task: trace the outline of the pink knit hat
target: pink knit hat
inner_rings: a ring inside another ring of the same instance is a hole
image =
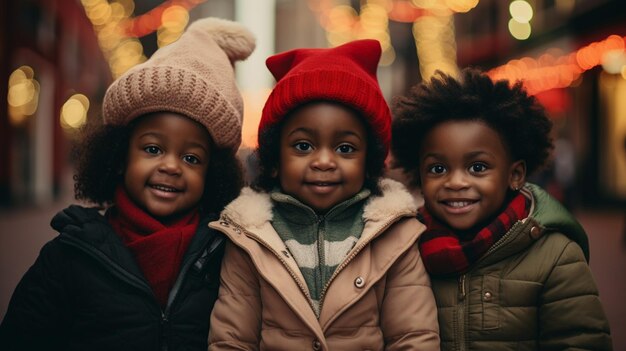
[[[243,101],[235,82],[234,63],[247,58],[255,48],[255,39],[252,33],[240,24],[226,20],[214,18],[208,18],[194,21],[177,41],[156,51],[149,60],[132,68],[120,77],[108,88],[103,101],[103,116],[105,124],[118,125],[126,125],[139,116],[154,112],[175,112],[186,116],[200,123],[206,127],[217,147],[236,150],[240,146],[243,115]]]
[[[388,151],[391,138],[391,114],[379,86],[376,75],[378,63],[381,55],[381,48],[378,41],[368,39],[354,41],[331,49],[297,49],[271,56],[265,63],[274,76],[277,82],[264,107],[259,127],[259,137],[265,129],[281,120],[292,110],[305,103],[319,100],[334,101],[351,107],[362,114],[375,135]]]

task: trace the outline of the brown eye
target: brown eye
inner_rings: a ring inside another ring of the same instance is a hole
[[[487,166],[485,164],[481,163],[475,163],[470,166],[470,172],[475,173],[479,173],[483,172],[487,170]]]
[[[342,144],[344,145],[340,145],[336,150],[340,153],[350,153],[355,151],[356,150],[353,146],[346,144]]]
[[[304,152],[310,151],[312,149],[312,145],[306,142],[299,142],[295,144],[294,143],[294,148],[299,151]]]
[[[445,167],[442,165],[441,165],[437,164],[439,165],[434,165],[432,166],[428,169],[429,173],[438,174],[442,174],[446,172],[447,171]]]
[[[184,161],[191,164],[199,164],[200,162],[200,161],[196,156],[190,155],[185,155],[183,158]]]
[[[154,154],[154,155],[162,153],[161,152],[161,151],[158,147],[154,146],[150,145],[152,146],[148,146],[144,147],[144,151],[150,154]]]

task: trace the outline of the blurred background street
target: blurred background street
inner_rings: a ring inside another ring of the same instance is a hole
[[[383,52],[377,75],[388,103],[420,81],[430,78],[438,70],[453,74],[468,66],[482,68],[494,79],[521,80],[528,92],[540,101],[554,123],[555,156],[547,169],[533,178],[574,213],[588,232],[591,245],[591,264],[612,329],[615,350],[626,351],[626,175],[626,0],[118,0],[19,0],[0,3],[0,320],[4,315],[10,296],[21,276],[34,261],[42,245],[56,235],[48,226],[53,214],[73,202],[71,149],[78,129],[89,120],[101,118],[101,100],[108,85],[128,69],[148,58],[156,49],[175,41],[192,20],[210,16],[240,21],[257,36],[257,48],[247,61],[237,63],[236,71],[245,106],[243,142],[240,154],[249,178],[255,173],[249,154],[256,144],[256,131],[263,104],[274,83],[263,61],[274,53],[301,47],[333,47],[355,39],[370,38],[380,40]]]

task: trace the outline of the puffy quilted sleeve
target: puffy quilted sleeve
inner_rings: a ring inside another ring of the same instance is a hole
[[[225,254],[221,270],[221,284],[218,297],[211,315],[211,328],[209,334],[209,350],[258,350],[260,341],[261,321],[261,304],[259,283],[254,265],[244,251],[230,242],[227,242],[225,250]]]
[[[540,350],[612,350],[612,343],[607,319],[605,315],[591,271],[579,246],[570,240],[563,248],[561,255],[545,283],[539,312],[540,332]]]
[[[385,350],[439,350],[440,344],[436,304],[428,275],[420,256],[416,243],[392,265],[387,276],[386,290],[381,313],[381,326],[385,340]]]

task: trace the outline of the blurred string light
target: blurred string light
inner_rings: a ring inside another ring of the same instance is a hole
[[[529,38],[531,34],[531,28],[530,21],[533,17],[533,8],[526,0],[516,0],[509,4],[509,11],[512,18],[508,21],[508,27],[511,34],[515,39],[521,40],[525,40]]]
[[[157,32],[157,45],[162,48],[178,39],[189,22],[189,10],[207,0],[168,0],[145,14],[136,17],[132,17],[135,7],[134,0],[81,0],[85,12],[94,27],[100,47],[109,65],[113,77],[116,78],[134,66],[147,60],[139,38],[152,33]]]
[[[369,38],[378,40],[381,44],[383,53],[380,64],[384,66],[389,65],[395,60],[395,51],[391,43],[388,26],[390,21],[413,23],[413,34],[415,39],[422,77],[427,80],[437,70],[441,70],[447,73],[454,74],[459,71],[456,62],[456,46],[452,16],[455,13],[468,12],[478,4],[478,0],[363,0],[360,14],[351,6],[331,0],[309,0],[309,7],[317,16],[322,27],[326,30],[328,41],[332,47],[357,39]]]
[[[551,49],[537,59],[527,57],[513,60],[488,72],[493,80],[507,79],[512,83],[522,81],[529,94],[534,95],[555,88],[564,88],[570,86],[579,79],[582,73],[593,68],[601,65],[607,73],[620,74],[626,80],[626,38],[618,35],[610,35],[607,39],[592,43],[573,52],[566,54],[557,49]]]
[[[61,126],[67,130],[78,129],[86,123],[87,119],[87,114],[90,104],[88,98],[82,94],[75,94],[66,101],[62,107],[60,117]]]
[[[420,66],[419,66],[422,79],[427,80],[438,70],[450,75],[458,75],[458,67],[456,61],[457,51],[454,30],[453,17],[451,12],[443,10],[429,16],[423,16],[417,19],[413,25],[413,35],[415,39],[416,47]]]
[[[11,73],[8,83],[8,95],[7,93],[9,121],[14,126],[18,126],[24,123],[28,117],[34,115],[37,110],[39,98],[40,86],[37,80],[34,79],[34,72],[32,68],[28,66],[22,66]]]
[[[396,54],[391,42],[388,26],[389,19],[388,14],[389,10],[388,6],[390,2],[387,0],[367,0],[363,2],[360,13],[357,13],[355,9],[348,5],[337,5],[332,1],[313,1],[309,0],[309,7],[317,14],[321,25],[326,30],[326,38],[331,46],[338,46],[353,40],[362,39],[374,39],[379,41],[383,52],[380,64],[384,66],[389,65],[395,60]]]

